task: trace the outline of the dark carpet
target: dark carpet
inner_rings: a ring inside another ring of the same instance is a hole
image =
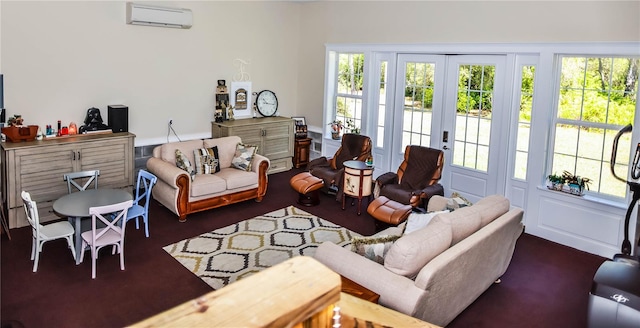
[[[163,246],[290,205],[296,205],[297,194],[289,187],[289,178],[303,170],[295,170],[271,175],[267,194],[261,203],[249,201],[190,215],[185,223],[179,223],[174,215],[154,201],[150,205],[150,238],[144,238],[144,230],[136,230],[133,222],[128,224],[125,246],[125,271],[119,269],[118,256],[111,255],[109,249],[100,253],[95,280],[91,279],[91,258],[76,266],[64,240],[45,243],[37,273],[33,273],[30,259],[31,237],[30,227],[11,229],[12,241],[8,240],[6,235],[1,235],[1,312],[2,327],[116,327],[129,325],[211,291],[210,287],[162,250]],[[604,258],[583,252],[529,235],[524,233],[518,241],[512,262],[501,283],[492,286],[447,327],[585,327],[589,291],[593,275]],[[364,235],[373,234],[375,229],[373,220],[364,209],[359,217],[354,206],[349,206],[343,211],[340,203],[330,196],[321,194],[321,205],[313,207],[300,207],[308,212]]]

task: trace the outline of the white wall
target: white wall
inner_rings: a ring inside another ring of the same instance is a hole
[[[2,71],[5,83],[5,104],[7,115],[22,114],[26,124],[53,125],[60,119],[66,125],[72,121],[81,126],[88,108],[99,107],[106,121],[108,104],[124,104],[129,106],[129,130],[137,135],[136,145],[166,142],[168,118],[173,119],[175,129],[183,140],[198,137],[210,137],[210,122],[213,117],[215,87],[218,79],[226,79],[229,86],[236,69],[234,59],[239,58],[251,62],[247,69],[251,76],[253,92],[271,88],[279,98],[281,115],[290,116],[295,114],[298,56],[296,52],[298,45],[299,5],[295,3],[275,2],[163,2],[155,4],[192,9],[194,18],[193,28],[187,30],[129,25],[125,24],[126,2],[116,1],[94,2],[13,2],[1,1]]]
[[[156,4],[192,9],[195,26],[187,30],[125,25],[125,1],[89,1],[53,2],[0,1],[0,66],[5,82],[5,105],[8,115],[22,114],[27,124],[54,124],[59,118],[65,125],[74,120],[80,126],[88,108],[99,107],[105,118],[108,104],[124,104],[129,106],[130,131],[137,135],[136,145],[154,144],[166,141],[168,119],[173,117],[175,130],[184,139],[209,136],[216,80],[225,78],[229,84],[236,70],[232,60],[239,58],[250,61],[248,68],[255,91],[270,89],[276,92],[280,103],[280,114],[286,116],[306,116],[308,124],[321,127],[325,43],[523,42],[626,41],[640,41],[639,1],[586,1],[551,2],[547,1],[408,1],[314,1],[308,2],[250,1],[161,1]]]

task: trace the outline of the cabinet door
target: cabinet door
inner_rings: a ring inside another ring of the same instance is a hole
[[[100,174],[98,179],[99,187],[110,188],[117,188],[131,184],[129,182],[133,173],[132,166],[132,155],[126,138],[106,141],[95,141],[78,144],[76,169],[77,171],[92,170],[100,170]]]
[[[293,141],[292,137],[293,133],[293,122],[288,124],[284,123],[272,124],[265,124],[263,128],[264,142],[263,148],[265,156],[271,159],[276,159],[293,156]]]
[[[258,145],[258,154],[264,155],[264,148],[262,142],[262,130],[260,125],[247,125],[234,127],[230,130],[230,135],[234,135],[240,137],[243,143],[245,144]]]
[[[21,194],[22,190],[29,192],[32,198],[38,203],[57,199],[62,195],[67,194],[67,186],[63,178],[64,173],[74,172],[74,147],[71,145],[52,145],[50,146],[20,150],[16,150],[15,165],[12,171],[18,173],[9,177],[9,183],[14,183],[15,188],[9,188],[15,192],[10,199],[9,207],[17,207],[22,206]]]

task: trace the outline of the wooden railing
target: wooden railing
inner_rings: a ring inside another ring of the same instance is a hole
[[[392,326],[399,327],[438,327],[417,319],[341,292],[341,280],[339,275],[311,257],[297,256],[277,265],[215,291],[132,325],[134,327],[269,327],[322,328],[334,327],[334,307],[339,306],[339,311],[341,327],[369,326],[374,327]]]

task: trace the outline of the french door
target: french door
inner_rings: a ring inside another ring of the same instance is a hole
[[[461,56],[448,56],[447,61],[445,104],[443,108],[441,148],[445,150],[445,164],[441,181],[452,192],[457,191],[466,195],[474,201],[491,194],[503,193],[508,159],[508,111],[503,104],[505,95],[506,56],[459,55]]]
[[[445,153],[445,165],[441,182],[446,187],[445,194],[457,191],[476,199],[498,192],[504,185],[504,169],[506,165],[507,145],[504,135],[508,128],[500,129],[504,122],[508,123],[508,114],[503,105],[505,90],[505,56],[399,54],[397,58],[394,100],[392,109],[388,109],[388,115],[380,116],[388,124],[392,124],[393,129],[385,129],[385,133],[379,145],[392,145],[378,150],[390,157],[389,166],[394,172],[403,160],[405,147],[409,145],[420,145],[442,149]]]
[[[394,115],[394,122],[391,161],[391,166],[397,168],[402,162],[406,145],[421,145],[436,148],[440,147],[438,141],[441,128],[442,112],[445,71],[445,56],[438,55],[398,54]]]

